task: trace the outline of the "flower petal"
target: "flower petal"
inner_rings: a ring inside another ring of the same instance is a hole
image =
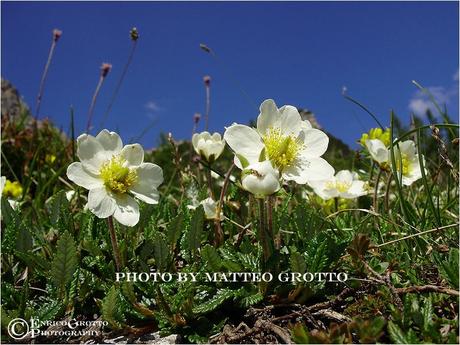
[[[416,151],[415,142],[411,140],[406,140],[406,141],[399,143],[396,147],[395,145],[395,150],[398,150],[398,147],[400,152],[406,155],[409,160],[412,160],[415,155],[416,155]]]
[[[106,218],[114,214],[116,207],[116,203],[112,196],[108,194],[105,187],[100,187],[102,188],[90,189],[88,196],[88,201],[87,205],[89,210],[99,218]]]
[[[101,165],[106,161],[111,159],[112,155],[105,152],[104,149],[98,140],[94,137],[90,135],[86,134],[81,134],[77,139],[77,155],[80,159],[81,163],[85,166],[86,170],[87,170],[94,174],[98,174]]]
[[[325,159],[318,157],[316,158],[302,159],[298,159],[296,163],[286,168],[283,172],[283,178],[287,180],[292,180],[299,184],[304,184],[309,181],[322,180],[327,180],[332,178],[334,174],[334,169]]]
[[[113,215],[116,220],[120,223],[126,226],[131,226],[129,227],[135,226],[138,222],[140,217],[139,206],[135,199],[128,195],[124,194],[120,196],[116,196],[116,204],[117,206]]]
[[[284,135],[292,135],[297,136],[302,129],[302,120],[298,111],[295,107],[289,105],[283,106],[283,112],[280,118],[280,127]]]
[[[260,113],[257,119],[257,130],[261,135],[265,135],[267,131],[270,127],[278,127],[277,123],[279,123],[280,119],[280,114],[275,103],[273,99],[264,100],[260,106]]]
[[[274,169],[270,161],[265,161],[261,162],[257,162],[249,166],[243,171],[242,184],[243,188],[252,193],[257,197],[262,196],[270,195],[276,192],[280,189],[279,176],[279,172]]]
[[[340,193],[340,197],[347,199],[353,199],[363,195],[367,194],[367,192],[364,187],[366,182],[362,181],[354,180],[356,181],[353,181],[350,187],[346,192]]]
[[[67,170],[67,176],[71,181],[84,188],[89,190],[91,189],[103,187],[103,181],[93,174],[87,171],[84,167],[82,163],[78,162],[73,162],[75,163],[70,164]]]
[[[335,176],[337,180],[337,181],[351,184],[353,181],[353,177],[352,173],[348,170],[342,170],[338,172],[337,173]]]
[[[99,142],[103,148],[104,150],[108,151],[112,154],[117,154],[121,150],[123,146],[122,141],[120,137],[117,133],[113,132],[109,132],[107,129],[103,129],[96,137],[96,138]]]
[[[329,138],[325,133],[320,130],[311,128],[312,129],[304,129],[303,132],[304,136],[303,141],[305,147],[302,151],[301,155],[305,156],[305,158],[310,158],[319,157],[325,153],[327,149],[329,142]]]
[[[127,162],[128,166],[138,166],[142,164],[144,157],[144,151],[141,145],[139,144],[129,144],[131,145],[127,145],[122,149],[120,154],[122,158],[124,158]]]
[[[388,161],[389,156],[389,152],[388,150],[382,141],[378,139],[373,139],[369,140],[366,140],[365,144],[372,158],[379,163],[383,163]]]
[[[253,163],[258,162],[261,151],[265,147],[260,136],[256,130],[248,126],[235,124],[227,128],[224,134],[224,139],[230,147],[235,153],[235,154],[243,156],[247,161],[248,159],[249,164]],[[235,164],[241,169],[243,168],[242,164],[236,156],[235,158]]]
[[[163,181],[163,171],[159,166],[152,163],[142,163],[137,169],[138,178],[137,183],[133,185],[130,189],[134,196],[143,201],[150,204],[157,204],[159,199],[159,193],[157,188]]]

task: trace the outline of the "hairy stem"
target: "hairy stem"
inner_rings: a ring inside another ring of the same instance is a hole
[[[41,102],[43,95],[45,83],[50,65],[53,57],[57,41],[53,38],[48,57],[42,76],[39,88],[39,93],[38,93],[36,105],[35,120],[37,120],[39,115],[41,104]]]
[[[100,90],[104,81],[105,77],[101,75],[95,91],[93,95],[92,101],[88,112],[88,120],[86,128],[86,133],[90,132],[91,126],[93,113],[97,98]]]
[[[112,246],[114,253],[114,257],[117,270],[118,271],[120,271],[122,266],[121,265],[121,258],[117,240],[112,216],[107,217],[108,221],[109,230]]]
[[[262,246],[263,252],[263,269],[267,271],[267,265],[272,253],[273,243],[273,238],[270,237],[270,235],[267,224],[266,209],[265,198],[258,198],[259,210],[259,236],[260,242]]]

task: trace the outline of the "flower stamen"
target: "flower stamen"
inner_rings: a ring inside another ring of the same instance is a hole
[[[106,188],[115,193],[119,194],[123,194],[127,192],[129,188],[137,181],[138,177],[137,173],[135,169],[130,169],[124,165],[126,161],[122,157],[118,156],[114,156],[110,161],[105,162],[102,166],[100,170],[100,174]]]
[[[302,143],[298,139],[291,135],[286,136],[282,134],[280,128],[273,128],[273,127],[269,129],[267,134],[262,137],[264,142],[267,156],[270,161],[281,171],[288,166],[292,164],[297,157],[302,147]]]

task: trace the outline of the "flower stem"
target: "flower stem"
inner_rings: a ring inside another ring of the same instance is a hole
[[[208,169],[206,169],[206,178],[208,186],[209,195],[214,201],[214,195],[212,185],[211,167],[210,163]]]
[[[114,257],[117,270],[118,271],[120,271],[122,266],[121,265],[121,258],[119,249],[117,241],[116,234],[113,221],[113,217],[109,215],[108,219],[107,217],[108,221],[109,230],[112,246],[114,253]]]
[[[378,189],[382,172],[382,168],[379,167],[379,171],[377,176],[376,178],[374,191],[373,200],[373,207],[375,212],[378,212]]]
[[[259,236],[263,251],[263,270],[267,270],[268,262],[271,256],[273,247],[272,244],[273,239],[270,236],[269,229],[268,231],[266,212],[265,198],[258,198],[259,208]]]
[[[209,84],[206,84],[205,88],[206,90],[206,105],[205,122],[205,130],[208,131],[208,125],[210,109],[210,88]]]
[[[101,124],[102,129],[108,117],[114,103],[118,95],[119,91],[127,73],[129,67],[133,58],[136,48],[137,44],[137,40],[133,40],[132,42],[133,42],[131,50],[127,61],[124,67],[121,75],[116,86],[115,90],[112,95],[110,102],[104,114],[103,120]]]
[[[88,112],[88,119],[86,129],[86,133],[89,133],[90,129],[91,131],[92,118],[94,109],[99,92],[104,81],[105,77],[101,76],[100,75],[99,81],[97,85],[96,89],[93,95],[92,101]]]
[[[41,102],[44,90],[45,83],[48,73],[49,68],[52,60],[57,42],[57,40],[54,36],[49,51],[48,57],[42,76],[39,88],[39,92],[37,97],[36,106],[35,116],[35,120],[38,120],[40,110]]]

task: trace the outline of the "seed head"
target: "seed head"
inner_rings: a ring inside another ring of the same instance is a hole
[[[136,27],[133,27],[130,31],[130,36],[131,40],[136,41],[139,39],[139,35],[138,31]]]
[[[112,65],[108,63],[103,63],[101,66],[101,75],[104,79],[110,71],[112,67]]]
[[[57,42],[62,35],[62,31],[58,29],[54,29],[53,32],[53,38],[54,42]]]
[[[203,80],[205,84],[205,86],[209,87],[210,86],[211,78],[209,75],[207,75],[203,77]]]

